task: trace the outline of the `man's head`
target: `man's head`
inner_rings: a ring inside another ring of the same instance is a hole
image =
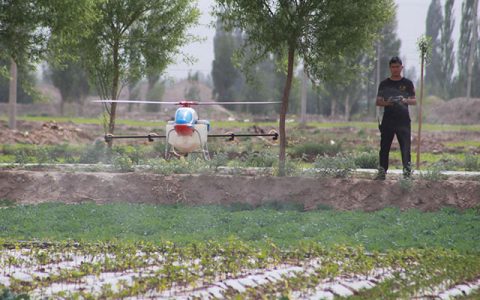
[[[392,78],[401,78],[401,73],[403,69],[402,60],[397,56],[395,56],[390,59],[389,64],[391,75]]]

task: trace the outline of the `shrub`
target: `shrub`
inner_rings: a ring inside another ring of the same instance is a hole
[[[379,157],[377,153],[378,152],[363,152],[356,155],[355,154],[354,160],[356,167],[361,168],[370,169],[374,169],[378,168],[379,164]]]
[[[115,156],[113,160],[113,164],[114,168],[120,171],[125,172],[130,172],[134,170],[132,161],[129,156],[123,155],[117,155],[119,156]]]
[[[111,158],[111,154],[107,148],[106,147],[104,142],[99,140],[97,140],[94,144],[87,147],[86,147],[85,151],[81,154],[79,159],[79,163],[88,163],[109,162]]]
[[[466,153],[465,156],[464,164],[466,172],[467,171],[480,171],[480,162],[479,157],[478,155],[470,154]]]
[[[248,167],[271,167],[275,165],[275,164],[278,160],[278,156],[275,155],[269,152],[256,152],[248,154],[248,155],[245,161],[245,165]]]
[[[351,157],[340,155],[334,157],[320,156],[317,157],[314,163],[314,166],[317,170],[317,174],[322,177],[326,176],[330,177],[341,178],[345,178],[350,175],[355,168],[355,162]]]
[[[447,176],[441,173],[441,167],[437,166],[432,166],[432,167],[423,172],[420,173],[420,178],[424,180],[433,181],[437,181],[447,179]]]
[[[320,142],[316,143],[312,142],[305,143],[295,146],[289,151],[292,156],[295,157],[314,156],[312,157],[320,156],[324,156],[326,155],[331,156],[335,156],[342,152],[342,144],[329,141],[327,142]]]

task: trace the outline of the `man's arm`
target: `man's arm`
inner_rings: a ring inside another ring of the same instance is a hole
[[[383,107],[387,106],[391,106],[394,104],[391,102],[385,101],[385,99],[383,97],[377,96],[376,103],[377,106]]]
[[[401,101],[405,104],[410,105],[415,105],[417,104],[416,97],[414,96],[412,96],[408,98],[405,98]]]

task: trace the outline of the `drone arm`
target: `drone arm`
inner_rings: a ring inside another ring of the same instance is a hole
[[[211,136],[212,138],[223,137],[227,137],[228,139],[228,141],[232,141],[236,138],[234,137],[252,137],[259,136],[268,137],[272,137],[273,140],[277,140],[278,138],[278,133],[276,132],[272,133],[264,134],[237,134],[233,133],[221,134],[214,134],[208,135],[209,139]]]
[[[153,142],[155,138],[164,138],[167,136],[163,135],[159,135],[151,133],[152,134],[144,135],[129,135],[115,136],[111,134],[106,134],[105,137],[105,141],[108,142],[112,141],[114,139],[129,139],[144,138],[148,139],[149,142]]]

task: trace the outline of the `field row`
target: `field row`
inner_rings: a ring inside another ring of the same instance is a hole
[[[357,299],[381,298],[386,299],[421,297],[439,297],[447,299],[460,294],[465,295],[477,293],[480,286],[480,256],[476,254],[460,254],[454,251],[437,249],[410,249],[390,251],[383,253],[366,251],[362,248],[339,246],[327,248],[312,243],[287,250],[283,250],[272,244],[267,247],[259,248],[232,238],[227,243],[196,243],[181,247],[170,242],[159,245],[143,243],[130,244],[114,243],[91,244],[81,243],[28,243],[4,244],[0,250],[0,288],[8,289],[13,294],[26,294],[34,298],[94,298],[152,297],[163,299],[211,299],[215,298],[238,299],[257,299],[261,295],[274,299],[280,298],[289,299],[332,299],[336,297],[351,297]]]

